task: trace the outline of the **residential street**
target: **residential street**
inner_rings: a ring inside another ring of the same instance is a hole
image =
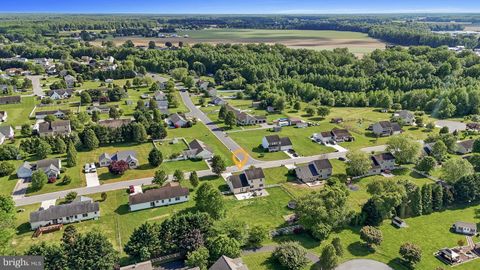
[[[42,97],[44,96],[44,92],[41,86],[40,79],[43,77],[40,75],[28,75],[30,76],[25,76],[32,81],[33,95],[37,96]]]

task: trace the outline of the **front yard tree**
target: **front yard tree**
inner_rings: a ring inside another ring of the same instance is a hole
[[[275,260],[279,262],[279,264],[287,269],[292,270],[298,270],[302,269],[307,266],[309,261],[307,257],[306,258],[307,252],[298,242],[288,241],[290,242],[284,242],[279,245],[273,252],[272,256]]]
[[[158,167],[163,161],[163,157],[161,151],[154,147],[150,152],[148,157],[148,161],[151,166],[154,167]]]
[[[248,234],[247,243],[249,247],[256,248],[261,247],[263,241],[267,240],[269,237],[269,232],[265,227],[260,225],[255,225],[257,226],[254,226],[250,229]]]
[[[52,151],[51,147],[49,143],[43,140],[39,140],[38,143],[38,145],[36,147],[36,157],[39,159],[45,159],[48,155],[52,153]]]
[[[44,185],[48,182],[48,178],[44,171],[40,170],[36,170],[32,175],[31,180],[31,185],[32,189],[36,191],[41,190]]]
[[[84,145],[86,149],[90,151],[99,147],[99,141],[95,133],[92,129],[89,128],[84,131],[83,142]]]
[[[322,118],[324,118],[330,114],[330,108],[326,106],[319,106],[317,109],[317,114]]]
[[[197,187],[199,183],[199,179],[196,171],[192,171],[190,174],[189,179],[190,184],[194,187]]]
[[[207,243],[207,247],[210,252],[210,260],[215,261],[223,255],[232,258],[238,258],[241,253],[240,245],[236,239],[229,237],[225,235],[220,235],[210,239]]]
[[[66,162],[68,167],[72,167],[76,166],[77,162],[77,152],[75,147],[72,141],[69,141],[67,148]]]
[[[341,243],[341,239],[338,237],[334,237],[332,241],[332,245],[334,248],[337,256],[342,257],[344,252],[343,247]]]
[[[308,115],[312,116],[315,112],[315,108],[311,106],[308,106],[305,110]]]
[[[403,260],[413,269],[416,264],[421,261],[422,253],[421,248],[418,246],[412,243],[403,243],[399,250],[399,253]]]
[[[226,125],[231,129],[236,123],[236,117],[233,111],[228,111],[225,116],[224,123],[225,121],[225,125]]]
[[[224,120],[226,116],[227,112],[226,106],[224,105],[222,105],[219,110],[218,117],[220,119]]]
[[[421,147],[419,143],[409,137],[400,135],[401,136],[394,136],[390,138],[387,142],[387,146],[386,150],[392,153],[395,157],[397,163],[402,164],[414,163],[420,155]]]
[[[219,175],[226,170],[226,166],[224,160],[218,155],[214,155],[212,159],[212,170],[215,174]]]
[[[154,175],[154,177],[152,181],[155,184],[159,185],[160,187],[164,185],[164,184],[168,179],[168,175],[164,172],[166,171],[161,170],[157,170]]]
[[[174,171],[173,177],[174,181],[179,182],[184,180],[184,172],[182,170],[178,169]]]
[[[347,166],[346,171],[348,175],[355,176],[361,176],[367,174],[371,167],[371,160],[367,153],[360,151],[349,151],[347,154]]]
[[[448,149],[444,142],[441,140],[439,140],[432,146],[431,155],[439,162],[443,161],[447,156],[448,154]]]
[[[71,203],[77,196],[78,195],[77,192],[71,191],[73,192],[69,192],[67,195],[66,193],[65,200],[67,203]]]
[[[436,161],[433,157],[429,156],[425,156],[420,160],[416,166],[416,169],[425,173],[428,174],[435,168],[437,162]]]
[[[32,135],[32,131],[33,131],[32,127],[28,124],[25,124],[21,126],[21,135],[25,137],[28,137]]]
[[[167,131],[162,123],[157,122],[153,122],[150,126],[149,128],[150,134],[152,139],[164,139],[167,135]]]
[[[161,244],[159,241],[159,225],[152,223],[146,222],[134,229],[134,230],[124,248],[125,253],[131,257],[141,261],[150,259],[151,256],[156,254],[158,248]]]
[[[320,257],[319,264],[321,265],[321,269],[324,270],[333,270],[338,264],[338,258],[334,246],[330,244],[327,244],[323,249]]]
[[[374,227],[370,226],[364,226],[360,231],[360,237],[371,249],[375,249],[375,245],[376,246],[380,245],[383,240],[383,236],[382,232],[378,229]]]
[[[474,172],[473,166],[467,160],[460,158],[453,158],[443,163],[442,168],[442,179],[450,183],[453,183],[457,181],[461,177],[473,174]]]
[[[1,162],[0,163],[0,177],[3,177],[9,175],[15,171],[15,166],[9,162],[3,161]]]
[[[113,160],[109,166],[108,165],[109,172],[115,175],[123,175],[125,171],[127,171],[129,167],[128,163],[126,161],[122,160],[116,161],[118,160]]]
[[[212,184],[207,182],[202,184],[198,189],[195,197],[196,207],[200,212],[204,212],[208,213],[211,217],[215,219],[219,219],[225,216],[225,206],[223,196],[219,190],[215,189]]]
[[[194,251],[192,251],[187,253],[186,260],[185,262],[187,266],[192,267],[190,268],[198,267],[201,269],[199,270],[204,270],[208,269],[208,261],[210,256],[209,251],[206,247],[201,247]]]

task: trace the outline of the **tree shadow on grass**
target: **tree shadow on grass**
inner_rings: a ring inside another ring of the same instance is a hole
[[[104,172],[106,173],[102,173],[98,175],[98,179],[101,181],[111,180],[120,178],[123,176],[121,175],[116,175],[109,172]]]
[[[119,215],[124,215],[130,213],[129,207],[128,204],[122,204],[117,207],[117,209],[115,209],[115,213]]]
[[[260,145],[257,146],[252,149],[252,152],[262,154],[268,153],[269,152],[265,150],[267,149],[265,149]]]
[[[391,260],[386,264],[389,266],[394,269],[403,270],[410,270],[410,268],[405,265],[403,261],[399,258],[395,258]]]
[[[300,245],[307,249],[312,249],[317,247],[320,246],[320,242],[316,240],[307,233],[303,232],[305,233],[287,235],[279,236],[273,238],[272,240],[277,243],[281,243],[287,241],[295,241],[299,242]]]
[[[31,231],[31,228],[30,223],[26,222],[24,223],[23,223],[16,228],[17,232],[17,234],[22,234],[27,233]]]
[[[356,241],[358,242],[351,243],[347,248],[350,253],[355,256],[366,256],[372,254],[374,251],[366,245],[365,244],[360,242],[361,241]]]
[[[134,169],[137,170],[150,170],[155,168],[153,167],[149,164],[143,164]]]

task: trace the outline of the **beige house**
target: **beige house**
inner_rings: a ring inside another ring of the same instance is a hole
[[[372,164],[372,166],[368,174],[369,175],[379,174],[385,171],[390,171],[394,169],[395,169],[395,158],[392,153],[387,152],[386,153],[382,153],[374,155],[371,156]]]
[[[403,131],[399,124],[394,122],[386,121],[382,121],[375,123],[372,127],[373,133],[378,136],[387,136],[396,135],[402,133]]]
[[[295,172],[298,179],[305,183],[318,181],[326,179],[332,175],[333,167],[328,159],[319,159],[321,160],[316,160],[308,163],[308,164],[295,168]]]
[[[70,120],[55,120],[57,121],[47,122],[43,122],[38,124],[38,132],[41,137],[51,136],[62,135],[67,135],[71,133],[71,131]]]
[[[243,193],[259,190],[264,188],[264,182],[265,176],[263,170],[260,168],[249,168],[241,173],[228,177],[227,182],[230,189],[234,194]]]

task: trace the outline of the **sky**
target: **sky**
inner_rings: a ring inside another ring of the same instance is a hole
[[[166,14],[296,14],[367,13],[431,13],[480,12],[480,0],[350,0],[228,0],[109,0],[1,0],[0,13],[131,13]]]

